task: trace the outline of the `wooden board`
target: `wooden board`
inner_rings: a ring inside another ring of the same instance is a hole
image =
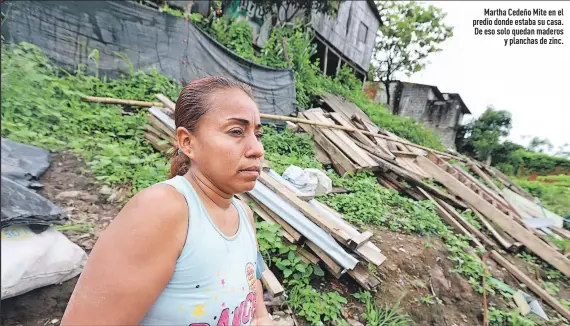
[[[322,229],[330,234],[341,243],[346,245],[351,238],[345,231],[341,229],[327,217],[320,214],[309,204],[299,199],[293,192],[273,178],[265,172],[262,172],[259,178],[260,181],[272,191],[288,202],[296,208],[310,220],[316,224]]]
[[[370,158],[357,146],[350,139],[343,131],[326,128],[321,128],[320,131],[333,143],[342,151],[354,162],[361,167],[368,168],[376,164],[372,162]],[[304,116],[313,121],[319,121],[325,123],[333,123],[322,115],[322,113],[305,111]]]
[[[443,220],[457,232],[464,235],[468,236],[471,240],[474,245],[480,248],[484,248],[484,246],[465,228],[449,214],[446,209],[445,209],[432,197],[423,189],[419,188],[419,189],[434,205],[438,213]]]
[[[299,125],[308,133],[312,135],[315,142],[323,148],[330,157],[332,162],[331,162],[336,171],[342,176],[349,172],[357,172],[361,170],[361,167],[355,164],[338,148],[326,137],[322,134],[321,130],[317,128],[313,128],[312,126],[300,123]],[[298,115],[303,118],[307,118],[301,113]]]
[[[315,142],[315,157],[317,160],[319,162],[324,165],[330,165],[332,164],[332,160],[331,159],[325,150],[319,144]]]
[[[443,200],[436,198],[435,200],[444,208],[460,223],[472,234],[480,240],[486,245],[492,248],[498,248],[498,244],[490,239],[478,229],[470,223],[450,205],[444,202]]]
[[[427,158],[419,156],[416,159],[418,163],[424,170],[432,175],[437,181],[446,186],[449,190],[462,198],[476,209],[487,218],[515,239],[522,243],[530,250],[545,261],[556,268],[562,273],[570,278],[570,260],[566,257],[552,248],[537,237],[531,232],[495,207],[439,167]]]
[[[395,159],[395,156],[389,151],[385,147],[379,146],[369,138],[365,135],[358,131],[351,134],[355,138],[364,145],[368,146],[375,149],[379,152],[386,156],[390,159]],[[344,116],[337,113],[330,113],[331,117],[336,121],[342,125],[346,127],[350,127],[355,128],[355,126],[350,123]]]

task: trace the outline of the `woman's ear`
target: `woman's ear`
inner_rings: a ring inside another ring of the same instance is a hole
[[[193,136],[186,128],[182,127],[178,127],[176,131],[176,132],[178,147],[188,158],[192,159],[193,157],[193,147],[194,143]]]

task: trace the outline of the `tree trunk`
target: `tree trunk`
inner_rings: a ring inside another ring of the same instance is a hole
[[[485,164],[488,168],[491,164],[492,160],[492,156],[490,155],[488,155],[485,162]]]
[[[388,80],[384,80],[386,81],[382,81],[383,84],[385,88],[386,94],[386,103],[390,108],[390,101],[391,97],[390,90],[390,81]]]

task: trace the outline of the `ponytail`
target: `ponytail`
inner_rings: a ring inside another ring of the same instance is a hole
[[[169,178],[172,178],[176,176],[180,176],[185,175],[188,171],[190,167],[190,161],[188,157],[183,153],[176,150],[171,160],[171,165],[170,169]]]

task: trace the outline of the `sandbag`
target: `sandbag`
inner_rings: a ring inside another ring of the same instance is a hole
[[[26,226],[19,225],[6,228],[1,231],[1,300],[13,297],[47,285],[62,283],[80,274],[87,259],[86,253],[79,247],[62,234],[53,228],[49,228],[40,234],[35,234]]]
[[[18,143],[6,138],[1,138],[1,174],[17,182],[26,187],[28,187],[39,180],[40,176],[49,168],[51,161],[51,156],[49,151],[38,147]]]
[[[12,225],[18,225],[47,226],[56,224],[60,225],[65,223],[67,216],[60,208],[34,191],[25,187],[18,183],[2,175],[1,180],[1,195],[0,200],[1,204],[0,223],[0,229]]]

